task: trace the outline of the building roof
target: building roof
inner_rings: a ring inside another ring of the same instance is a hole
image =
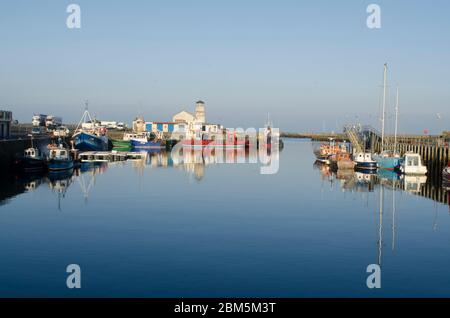
[[[206,104],[201,100],[200,100],[195,103],[199,104]]]
[[[189,115],[193,117],[195,117],[194,114],[191,113],[187,111],[183,110],[179,112],[175,114],[174,113],[174,117],[176,116],[184,113]]]
[[[147,124],[178,124],[180,123],[174,122],[164,122],[152,121],[150,122],[144,122]]]

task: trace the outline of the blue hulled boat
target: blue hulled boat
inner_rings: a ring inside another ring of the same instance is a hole
[[[373,158],[377,163],[378,167],[381,169],[392,170],[392,171],[399,167],[399,166],[401,162],[401,157],[398,155],[394,153],[386,151],[378,155],[374,155]]]
[[[98,127],[95,120],[93,120],[90,114],[87,109],[88,107],[86,101],[86,108],[81,118],[79,123],[76,128],[73,137],[74,147],[81,151],[104,151],[109,150],[109,141],[107,136],[107,132],[106,128],[102,127]]]
[[[354,160],[356,164],[354,169],[365,170],[375,170],[379,167],[376,161],[372,159],[372,157],[371,153],[358,153],[354,156]]]
[[[162,149],[161,142],[157,141],[145,141],[135,140],[131,140],[131,144],[133,148],[146,149]]]
[[[135,134],[128,136],[128,139],[131,143],[132,148],[139,149],[160,149],[164,147],[159,140],[152,140],[147,134],[143,133],[139,134]]]
[[[79,131],[73,136],[74,144],[75,148],[84,151],[104,151],[108,150],[108,136],[97,135],[93,133],[89,133],[84,131]]]
[[[70,153],[70,150],[65,148],[61,143],[58,146],[49,148],[49,153],[47,165],[49,171],[63,171],[73,169],[74,165],[74,161]]]

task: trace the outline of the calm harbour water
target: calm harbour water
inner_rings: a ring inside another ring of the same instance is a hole
[[[389,173],[383,178],[352,173],[335,175],[323,167],[315,166],[311,141],[287,140],[281,153],[278,174],[260,175],[261,164],[178,164],[165,155],[154,154],[143,161],[138,161],[97,165],[85,164],[69,178],[52,181],[45,177],[31,181],[2,176],[0,195],[0,297],[95,296],[132,297],[229,297],[233,296],[274,297],[425,297],[450,296],[450,221],[449,206],[401,189],[414,189],[416,179],[395,181],[399,188],[393,189]],[[366,287],[366,266],[381,262],[382,274],[382,289],[371,290]],[[71,290],[66,287],[66,266],[73,263],[81,265],[82,289]],[[381,214],[379,209],[381,194],[384,208]]]

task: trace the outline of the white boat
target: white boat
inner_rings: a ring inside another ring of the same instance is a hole
[[[363,152],[359,152],[361,153],[356,153],[354,156],[354,162],[356,163],[355,167],[356,169],[365,170],[376,170],[378,167],[377,162],[372,158],[372,154],[371,153]]]
[[[404,174],[411,175],[426,175],[427,173],[427,168],[426,166],[422,164],[422,160],[420,155],[416,153],[411,152],[407,152],[404,156],[400,163],[400,172]]]

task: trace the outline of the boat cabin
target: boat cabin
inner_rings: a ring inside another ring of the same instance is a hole
[[[357,153],[355,157],[355,161],[360,162],[371,162],[373,161],[371,153]]]
[[[41,154],[39,150],[35,148],[26,148],[24,152],[24,157],[29,158],[41,158]]]
[[[427,167],[422,164],[421,156],[419,154],[415,153],[406,153],[403,160],[401,168],[402,172],[406,174],[426,174],[427,172]]]
[[[64,148],[56,147],[52,148],[51,147],[49,154],[49,159],[70,160],[70,154],[68,150]]]

